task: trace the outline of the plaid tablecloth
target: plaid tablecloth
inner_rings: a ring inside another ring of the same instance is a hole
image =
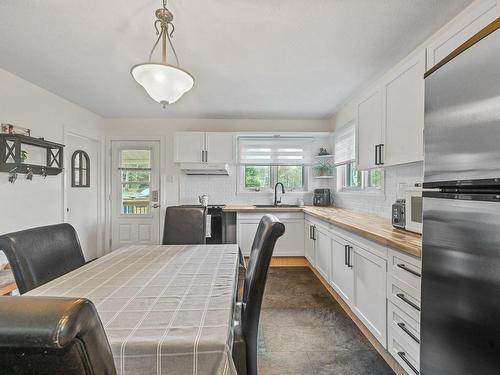
[[[233,305],[236,291],[238,256],[238,245],[190,245],[186,246],[131,246],[116,251],[36,289],[26,294],[34,296],[53,296],[86,297],[94,303],[102,321],[111,346],[118,374],[236,374],[231,355],[232,339],[231,330]]]

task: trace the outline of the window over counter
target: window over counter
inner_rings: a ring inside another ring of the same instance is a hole
[[[308,190],[308,174],[310,169],[313,138],[287,137],[242,137],[238,139],[239,162],[239,192],[271,192],[277,182],[283,182],[286,191],[303,192]]]
[[[356,156],[355,147],[356,143],[355,134],[355,122],[350,122],[337,130],[335,133],[335,162],[337,181],[337,191],[377,191],[381,189],[383,185],[383,171],[379,168],[366,171],[357,170],[356,165]]]

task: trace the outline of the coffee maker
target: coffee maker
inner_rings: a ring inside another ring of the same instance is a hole
[[[331,204],[331,193],[330,189],[326,188],[323,188],[319,189],[314,189],[313,201],[313,205],[316,206],[330,206]]]

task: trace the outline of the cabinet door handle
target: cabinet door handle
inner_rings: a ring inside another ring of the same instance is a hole
[[[348,250],[348,245],[345,245],[344,247],[345,251],[344,256],[344,263],[347,267],[348,266],[348,262],[347,258],[348,254],[347,256]]]
[[[352,253],[353,247],[349,245],[348,246],[348,264],[347,264],[349,268],[353,268],[353,266],[351,262],[352,258]]]
[[[407,272],[412,274],[420,278],[421,276],[421,274],[409,268],[404,264],[397,264],[397,267],[402,269]]]
[[[409,336],[417,343],[420,344],[420,340],[409,330],[407,329],[405,324],[400,322],[396,324]]]
[[[417,305],[411,301],[407,298],[406,297],[403,293],[400,293],[396,294],[396,296],[409,305],[419,311],[421,311],[421,308]]]
[[[408,366],[416,375],[419,375],[419,371],[414,367],[406,357],[406,353],[404,352],[397,352],[398,355]]]
[[[379,165],[378,160],[378,149],[379,145],[375,145],[375,165]]]
[[[202,160],[200,161],[204,162],[205,161],[204,158],[204,150],[202,150],[201,153],[201,158]]]
[[[378,147],[378,165],[382,165],[385,163],[383,162],[382,161],[382,146],[383,148],[384,144],[379,144]]]
[[[317,227],[313,226],[313,238],[312,238],[315,242],[316,238],[316,228]]]
[[[311,224],[309,227],[309,233],[310,237],[309,237],[312,241],[313,237],[312,230],[313,226]]]
[[[205,162],[208,162],[208,150],[205,150]]]

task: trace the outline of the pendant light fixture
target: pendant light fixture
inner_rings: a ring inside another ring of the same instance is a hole
[[[166,105],[175,103],[177,101],[194,86],[194,79],[190,74],[179,67],[179,61],[171,39],[173,35],[175,28],[173,24],[173,14],[166,8],[167,0],[163,0],[163,8],[157,9],[155,13],[157,19],[154,24],[158,38],[154,44],[149,56],[149,62],[135,65],[131,69],[131,73],[133,77],[146,91],[152,99],[166,107]],[[167,39],[176,61],[176,66],[167,63]],[[161,62],[152,62],[152,56],[156,48],[161,41]]]

